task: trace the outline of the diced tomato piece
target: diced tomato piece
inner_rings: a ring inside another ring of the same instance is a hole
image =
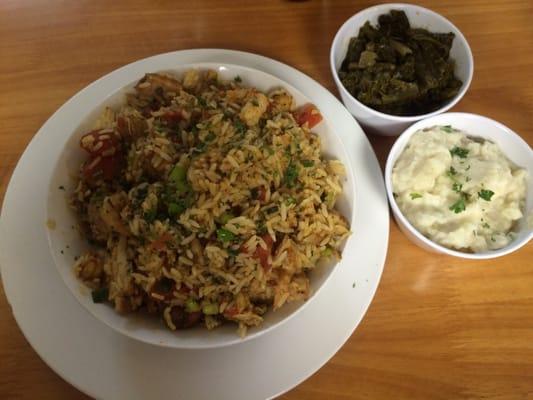
[[[253,256],[257,258],[260,262],[264,270],[266,271],[270,270],[271,266],[269,261],[269,257],[271,254],[273,243],[273,241],[270,235],[267,234],[262,236],[262,238],[266,245],[268,249],[265,249],[259,245],[257,246]]]
[[[173,239],[172,235],[169,234],[171,233],[166,232],[165,233],[151,243],[152,248],[159,251],[164,250],[165,250],[167,246],[167,242]]]
[[[323,118],[316,106],[312,104],[308,103],[298,109],[294,111],[293,115],[297,123],[301,126],[307,123],[308,128],[312,128],[322,121]]]
[[[264,201],[266,198],[266,188],[263,186],[259,186],[257,190],[257,199],[261,201]]]
[[[237,306],[234,303],[231,307],[227,307],[224,311],[224,315],[227,317],[231,317],[230,318],[238,314],[239,311]]]
[[[96,156],[92,156],[86,163],[83,169],[83,175],[86,180],[91,180],[96,179],[101,177],[105,180],[111,180],[116,177],[120,169],[121,165],[121,155],[114,155],[106,157]]]
[[[264,270],[266,271],[270,270],[271,266],[269,261],[269,257],[272,253],[273,241],[269,234],[266,234],[261,237],[265,243],[268,249],[265,249],[259,245],[256,248],[252,256],[259,260]],[[248,249],[244,245],[239,249],[243,253],[249,253]]]
[[[175,124],[179,122],[184,119],[184,117],[183,112],[182,112],[178,110],[174,111],[169,111],[162,115],[161,118],[165,120],[167,123],[171,124]]]
[[[111,156],[119,151],[118,147],[119,143],[118,139],[112,131],[104,130],[94,130],[82,136],[80,140],[80,147],[86,151],[90,154],[94,156],[100,155],[107,156]]]

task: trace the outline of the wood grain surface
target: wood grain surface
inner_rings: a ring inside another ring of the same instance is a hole
[[[289,399],[533,399],[533,247],[531,243],[512,255],[490,261],[467,261],[427,253],[410,243],[392,221],[390,231],[390,245],[383,277],[374,300],[364,320],[342,349],[321,369],[306,381],[281,398]],[[12,172],[25,147],[42,124],[61,104],[90,82],[120,66],[144,57],[179,49],[214,47],[244,50],[271,57],[296,67],[336,93],[329,69],[329,48],[337,28],[352,14],[376,3],[369,1],[190,1],[120,1],[0,0],[0,194],[2,199]],[[419,2],[445,16],[455,23],[470,43],[475,59],[474,81],[466,96],[454,109],[482,114],[502,122],[520,134],[529,144],[533,145],[533,2],[529,0],[448,0]],[[18,328],[3,292],[0,296],[0,399],[86,399],[84,395],[59,378],[33,351]],[[382,164],[394,140],[370,135],[370,140]]]

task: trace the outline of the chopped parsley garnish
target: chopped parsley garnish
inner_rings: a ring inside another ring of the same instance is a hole
[[[94,303],[102,303],[106,301],[108,297],[108,288],[103,287],[105,288],[102,288],[96,289],[91,292],[92,299]]]
[[[234,122],[234,126],[238,134],[242,135],[246,132],[247,128],[246,127],[241,120],[237,120]]]
[[[266,214],[271,214],[276,212],[280,209],[279,208],[278,206],[273,206],[269,208],[264,210]]]
[[[289,205],[296,204],[296,199],[293,197],[289,197],[288,199],[287,197],[286,204]]]
[[[216,232],[218,240],[219,240],[222,242],[229,242],[234,240],[236,236],[235,235],[235,234],[228,230],[223,228],[221,228],[216,230]]]
[[[200,142],[192,151],[195,153],[201,153],[205,151],[207,146],[207,143],[205,142]]]
[[[211,142],[212,141],[217,137],[215,135],[211,130],[205,138],[206,143],[207,142]]]
[[[452,133],[454,130],[451,125],[444,125],[446,126],[441,126],[440,129],[445,132],[448,133]]]
[[[414,192],[410,193],[410,196],[412,200],[419,198],[420,198],[424,197],[419,193]]]
[[[154,208],[150,210],[144,212],[143,216],[146,222],[150,223],[154,221],[156,219],[157,215],[157,208]]]
[[[186,207],[184,203],[183,202],[179,202],[173,203],[175,202],[168,204],[168,212],[169,216],[174,217],[179,215],[185,211]]]
[[[305,168],[309,168],[314,166],[314,161],[312,160],[302,160],[302,164]]]
[[[201,97],[198,97],[198,102],[201,107],[206,107],[207,105],[207,103],[205,99]]]
[[[486,222],[485,221],[482,225],[483,228],[485,228],[489,229],[490,227],[490,225]]]
[[[455,212],[456,214],[466,210],[465,202],[463,197],[462,197],[448,208],[450,209],[450,210]]]
[[[242,81],[241,77],[238,75],[234,77],[234,81],[238,83],[241,83]]]
[[[284,181],[285,185],[290,188],[294,186],[298,177],[298,170],[297,165],[293,164],[291,160],[285,172]]]
[[[452,190],[458,193],[462,193],[461,192],[463,186],[464,185],[457,182],[454,182],[452,186]]]
[[[457,173],[457,172],[453,166],[450,166],[449,170],[447,172],[447,176],[452,177],[458,174]]]
[[[238,255],[239,254],[239,250],[234,249],[230,248],[228,248],[227,251],[230,256],[234,256],[234,257]]]
[[[254,198],[254,200],[258,198],[258,188],[256,187],[251,189],[250,190],[250,194],[252,198],[253,200]]]
[[[469,152],[469,150],[465,148],[455,146],[455,147],[450,150],[450,154],[453,156],[456,156],[460,158],[466,158]]]
[[[483,199],[487,201],[491,201],[491,199],[494,194],[494,192],[490,190],[482,189],[478,192],[478,196]]]
[[[224,225],[230,221],[232,219],[236,217],[233,214],[229,213],[225,212],[227,213],[223,213],[220,217],[219,220],[222,225]]]
[[[186,181],[186,174],[187,170],[182,166],[178,164],[177,163],[172,170],[169,175],[169,180],[173,181],[174,182],[182,182]]]

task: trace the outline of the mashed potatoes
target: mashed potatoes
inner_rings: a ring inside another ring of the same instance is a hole
[[[436,126],[415,132],[397,161],[392,172],[392,182],[395,199],[400,209],[413,226],[428,238],[446,247],[460,250],[477,252],[504,247],[514,238],[513,226],[522,217],[525,201],[527,172],[517,167],[509,161],[496,144],[467,136],[464,132],[454,129],[450,126]]]

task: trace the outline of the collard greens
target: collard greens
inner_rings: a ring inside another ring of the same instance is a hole
[[[393,10],[388,14],[379,15],[378,26],[374,28],[368,20],[361,28],[357,37],[351,38],[346,56],[338,73],[343,84],[350,93],[365,105],[382,112],[397,115],[419,115],[436,110],[458,93],[462,83],[454,74],[454,63],[449,54],[455,34],[451,33],[432,33],[425,29],[412,28],[407,17],[403,11]]]

